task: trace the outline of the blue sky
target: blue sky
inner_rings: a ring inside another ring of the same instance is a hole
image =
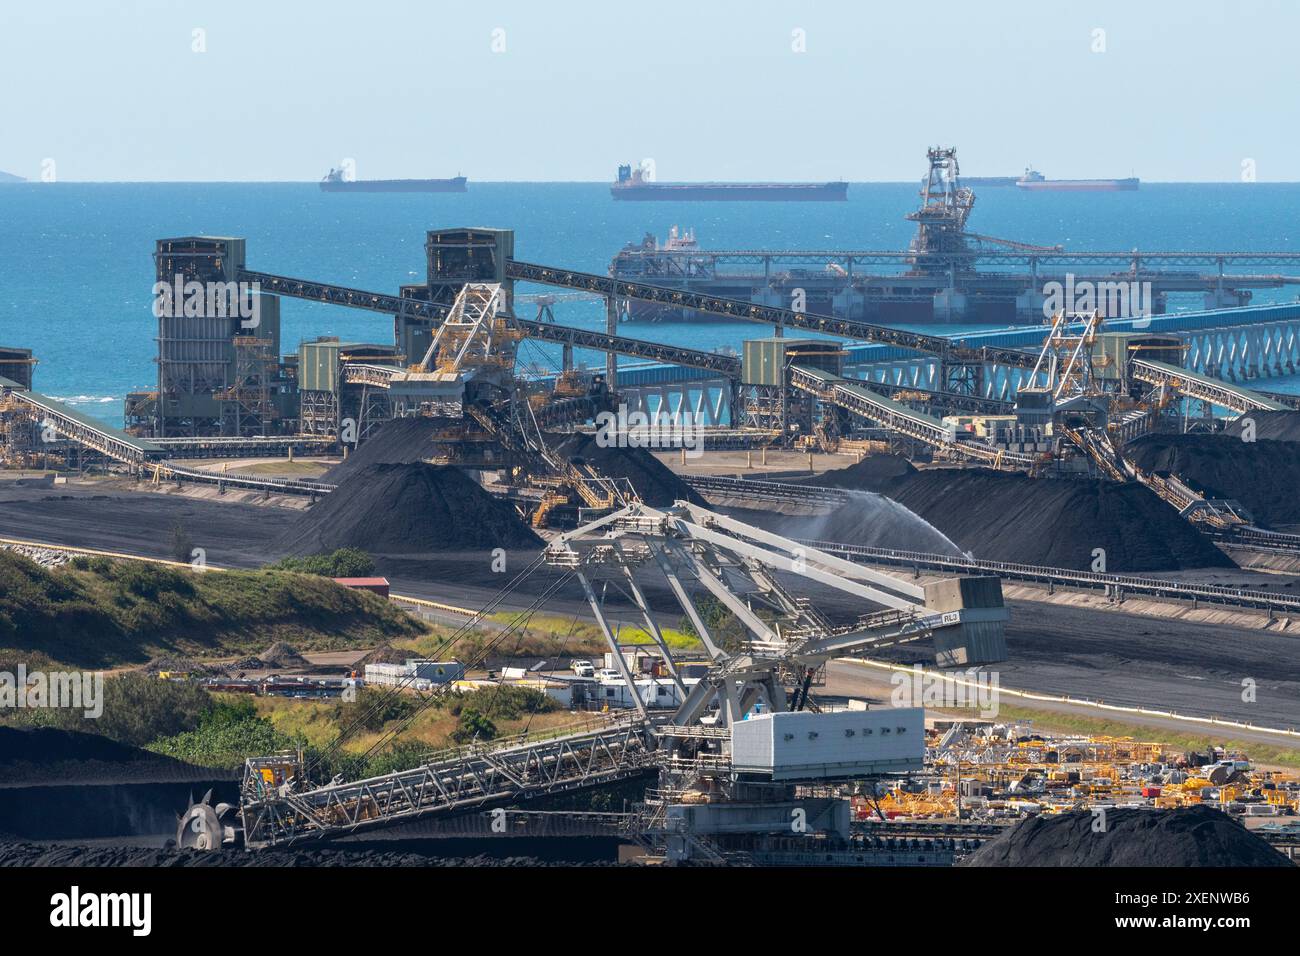
[[[465,174],[476,180],[610,180],[619,161],[653,158],[660,180],[725,179],[913,180],[926,145],[956,144],[966,174],[1011,174],[1031,163],[1051,177],[1139,175],[1145,180],[1238,181],[1243,161],[1253,160],[1258,181],[1299,181],[1300,3],[1278,0],[1150,2],[811,2],[674,0],[579,2],[355,2],[79,2],[4,0],[0,14],[0,168],[35,180],[51,158],[60,180],[314,180],[345,158],[355,159],[358,178]],[[194,52],[194,30],[202,30],[206,52]]]

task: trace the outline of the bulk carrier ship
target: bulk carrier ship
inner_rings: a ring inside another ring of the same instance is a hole
[[[619,165],[617,181],[609,188],[615,200],[652,201],[846,201],[848,182],[804,183],[733,183],[713,182],[691,183],[656,182],[645,179],[642,170],[628,165]]]
[[[973,187],[1014,187],[1034,191],[1130,191],[1139,189],[1140,180],[1136,177],[1116,179],[1051,180],[1044,177],[1039,171],[1027,168],[1021,176],[961,177],[961,184]]]
[[[1024,174],[1015,181],[1016,188],[1034,191],[1131,191],[1139,189],[1140,180],[1136,177],[1113,179],[1049,180],[1036,170],[1026,168]]]
[[[345,179],[342,170],[330,169],[329,173],[320,181],[320,190],[327,192],[408,192],[429,193],[466,192],[467,177],[459,176],[447,179],[418,179],[372,180],[366,181]]]

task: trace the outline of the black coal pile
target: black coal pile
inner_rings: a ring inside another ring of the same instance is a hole
[[[1289,867],[1293,865],[1266,842],[1223,813],[1207,806],[1163,810],[1157,809],[1107,810],[1103,832],[1093,832],[1095,817],[1089,810],[1027,818],[984,845],[963,864],[967,866],[1016,867]]]
[[[1253,428],[1254,436],[1257,440],[1273,440],[1295,442],[1300,442],[1300,410],[1288,410],[1274,411],[1253,411],[1239,417],[1229,424],[1224,433],[1240,438],[1247,427]]]
[[[462,856],[444,856],[400,850],[321,848],[247,851],[236,849],[205,852],[189,850],[157,849],[128,846],[93,846],[11,842],[0,844],[0,867],[338,867],[555,867],[575,864],[522,856],[498,857],[486,855]],[[582,866],[617,865],[584,860]]]
[[[495,499],[457,468],[416,463],[412,464],[374,464],[353,472],[331,493],[311,508],[274,546],[282,554],[311,555],[343,548],[358,548],[377,555],[411,554],[483,548],[534,548],[542,543],[508,503]]]
[[[644,503],[653,507],[670,506],[675,500],[683,500],[699,505],[707,504],[693,489],[654,456],[648,449],[637,447],[602,447],[592,435],[575,434],[565,438],[554,445],[555,453],[569,460],[580,460],[594,467],[604,477],[627,480]]]
[[[878,482],[875,489],[907,508],[975,558],[1027,563],[1085,570],[1093,567],[1095,549],[1104,549],[1107,572],[1161,571],[1211,567],[1234,567],[1230,560],[1150,490],[1136,483],[1122,484],[1097,481],[1035,478],[983,469],[935,469],[923,470]]]
[[[801,483],[812,485],[868,491],[883,491],[894,481],[917,473],[917,469],[904,457],[891,454],[869,455],[850,466],[825,472],[821,475],[808,478]]]
[[[0,727],[0,765],[18,762],[29,763],[53,763],[72,760],[97,760],[122,762],[157,756],[140,749],[100,735],[43,727],[29,729],[25,728]]]
[[[1295,493],[1300,484],[1300,443],[1265,439],[1247,442],[1232,434],[1201,434],[1169,435],[1157,434],[1143,437],[1129,446],[1135,461],[1143,470],[1172,473],[1206,497],[1235,499],[1247,508],[1257,523],[1267,526],[1300,523],[1300,496]]]
[[[446,429],[452,421],[448,419],[420,416],[395,419],[386,423],[371,437],[351,452],[345,461],[333,467],[322,476],[322,480],[329,483],[340,483],[353,474],[377,464],[408,464],[422,461],[433,454],[431,439],[436,432]]]
[[[863,546],[961,556],[962,550],[932,525],[889,497],[875,493],[856,491],[851,493],[848,501],[824,515],[782,515],[771,512],[745,509],[726,509],[728,513],[743,521],[790,538],[808,541],[826,541]]]
[[[73,783],[88,781],[176,780],[193,779],[198,775],[211,775],[212,771],[187,764],[98,734],[64,730],[50,727],[26,728],[0,727],[0,782],[9,785],[44,783],[48,782]]]

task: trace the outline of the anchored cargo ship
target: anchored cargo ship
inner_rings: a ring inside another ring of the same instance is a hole
[[[1136,177],[1113,179],[1049,180],[1036,170],[1026,169],[1024,175],[1014,182],[1018,188],[1030,190],[1069,191],[1130,191],[1139,189],[1140,180]]]
[[[692,183],[654,182],[645,179],[641,169],[626,165],[619,165],[617,181],[609,188],[614,199],[638,201],[846,201],[848,182],[804,183],[733,183],[711,182]]]
[[[342,170],[331,169],[320,183],[320,190],[328,192],[418,192],[423,193],[466,192],[467,178],[462,176],[446,179],[346,180]]]
[[[1044,177],[1039,171],[1027,168],[1022,176],[1003,176],[983,177],[961,176],[960,181],[963,186],[978,187],[1015,187],[1032,190],[1097,191],[1128,191],[1138,189],[1140,180],[1136,178],[1112,179],[1062,180],[1051,180]]]

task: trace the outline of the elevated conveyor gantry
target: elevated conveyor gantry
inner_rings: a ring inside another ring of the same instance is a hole
[[[242,786],[240,814],[247,848],[283,845],[401,823],[435,814],[451,814],[540,794],[558,792],[611,783],[638,774],[656,765],[653,736],[642,722],[625,720],[540,741],[509,741],[493,746],[466,747],[437,757],[412,770],[295,793],[288,780],[297,769],[295,754],[247,760]]]
[[[8,378],[0,378],[0,395],[7,397],[24,410],[27,416],[45,428],[50,428],[58,435],[127,465],[138,466],[151,459],[158,458],[164,454],[163,449],[149,441],[143,440],[84,415],[61,402],[26,388]]]
[[[1020,349],[997,347],[967,348],[945,337],[719,297],[509,259],[504,266],[507,279],[527,281],[622,299],[633,299],[688,308],[720,317],[818,332],[828,335],[905,348],[957,362],[988,362],[1031,369],[1036,356]],[[264,292],[397,315],[436,320],[448,315],[449,306],[413,298],[365,291],[343,286],[240,269],[240,281],[259,284]],[[714,370],[734,376],[738,373],[738,359],[729,357],[516,317],[513,321],[530,337]]]
[[[615,352],[619,354],[716,372],[721,376],[737,380],[740,374],[740,360],[734,356],[679,347],[548,322],[524,319],[516,316],[511,320],[529,338],[575,347]],[[284,296],[395,315],[401,315],[437,321],[447,316],[451,310],[450,306],[413,298],[364,291],[337,285],[287,277],[243,269],[240,273],[241,282],[259,282],[262,291]],[[370,371],[368,383],[383,387],[393,373]]]
[[[986,463],[996,468],[1001,466],[1032,470],[1040,464],[1040,459],[1034,456],[1011,452],[981,442],[961,439],[955,429],[939,419],[886,398],[859,382],[811,366],[793,365],[788,369],[789,385],[823,401],[844,409],[951,456]]]
[[[854,320],[801,312],[749,302],[577,271],[512,260],[506,262],[506,275],[512,279],[601,294],[616,299],[631,299],[691,310],[718,317],[823,333],[832,336],[901,347],[960,363],[993,363],[1023,368],[1032,368],[1035,356],[1020,349],[992,347],[967,348],[947,338]]]
[[[1216,406],[1241,413],[1253,411],[1278,411],[1288,409],[1286,405],[1262,394],[1225,381],[1182,368],[1149,359],[1133,358],[1129,364],[1131,378],[1155,386],[1163,386],[1187,397],[1207,402]]]

